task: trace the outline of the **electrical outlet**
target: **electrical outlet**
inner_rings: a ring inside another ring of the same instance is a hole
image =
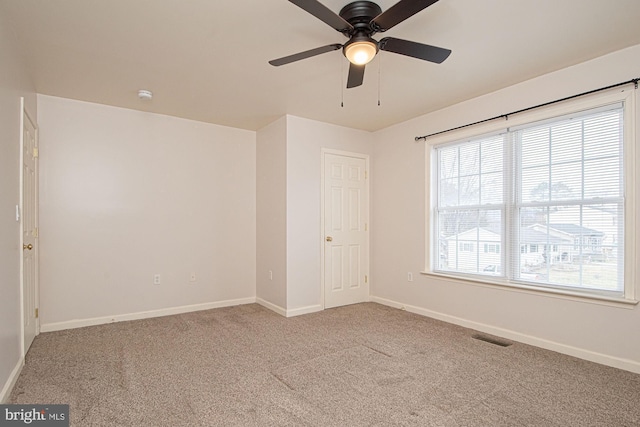
[[[196,282],[196,274],[195,272],[191,272],[190,275],[189,281],[192,282]]]
[[[413,276],[412,272],[408,272],[407,275],[407,281],[412,282],[413,280]]]
[[[155,274],[153,277],[153,281],[154,285],[160,285],[161,283],[161,275],[159,274]]]

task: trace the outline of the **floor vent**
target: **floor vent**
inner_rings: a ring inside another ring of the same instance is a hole
[[[474,334],[472,338],[492,344],[497,345],[503,347],[507,347],[512,345],[512,343],[507,341],[487,336],[478,334]]]

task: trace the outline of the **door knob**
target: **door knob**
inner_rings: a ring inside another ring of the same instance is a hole
[[[31,244],[27,244],[29,245],[23,245],[23,250],[28,249],[28,250],[32,250],[33,249],[33,245]]]
[[[327,242],[331,242],[333,240],[331,236],[327,236],[326,239]]]

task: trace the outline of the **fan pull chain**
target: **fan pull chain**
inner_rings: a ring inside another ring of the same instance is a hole
[[[341,89],[341,106],[343,109],[344,105],[344,61],[341,57],[340,59],[341,67],[341,81],[340,85]]]
[[[379,106],[381,105],[380,96],[380,85],[381,67],[381,55],[378,55],[378,61],[377,59],[378,65],[378,100],[377,105]]]

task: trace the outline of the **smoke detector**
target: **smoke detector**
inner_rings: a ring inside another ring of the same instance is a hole
[[[142,100],[151,100],[153,96],[152,92],[148,90],[139,90],[138,93],[138,97]]]

